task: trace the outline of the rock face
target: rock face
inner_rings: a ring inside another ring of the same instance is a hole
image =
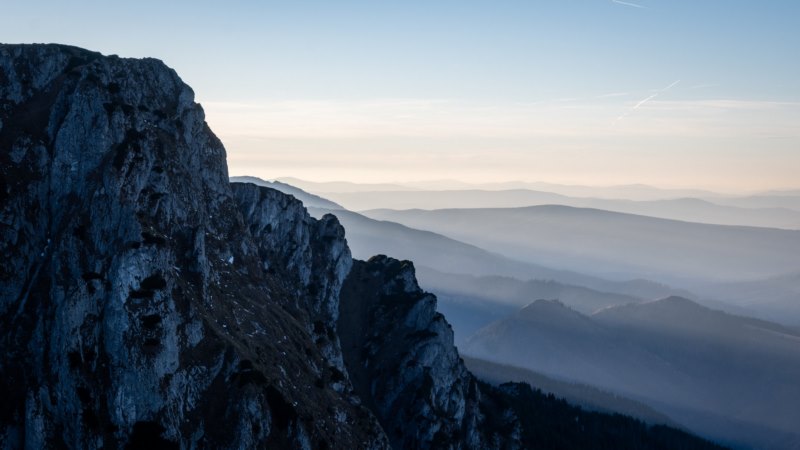
[[[335,333],[339,288],[351,264],[342,229],[333,217],[311,220],[298,202],[271,190],[242,187],[235,198],[228,182],[224,148],[208,127],[190,89],[160,61],[122,59],[56,45],[0,46],[0,248],[5,259],[0,269],[0,379],[0,448],[112,448],[159,444],[182,448],[387,448],[387,439],[374,417],[350,391]]]
[[[311,218],[301,202],[276,190],[243,183],[231,183],[233,193],[251,233],[258,245],[258,253],[263,269],[269,273],[283,275],[277,278],[291,294],[289,298],[294,300],[292,307],[308,315],[307,330],[322,353],[334,365],[330,369],[336,378],[344,379],[345,370],[335,327],[339,312],[339,294],[343,283],[352,266],[351,254],[344,237],[344,229],[333,215],[327,214],[319,220]],[[334,385],[340,392],[345,386],[336,381]],[[296,294],[302,292],[302,297]]]
[[[300,201],[272,189],[228,181],[224,148],[208,127],[190,88],[160,61],[123,59],[58,45],[2,45],[0,49],[0,241],[5,263],[0,267],[0,398],[0,448],[316,448],[377,449],[390,447],[384,424],[396,448],[512,448],[518,433],[509,410],[506,430],[483,431],[486,402],[452,346],[452,331],[435,309],[435,299],[419,290],[410,265],[383,258],[356,264],[350,277],[345,314],[362,303],[372,322],[348,321],[347,343],[369,341],[364,354],[352,352],[347,356],[358,383],[351,383],[337,330],[342,286],[354,263],[336,217],[310,218]]]
[[[394,448],[519,448],[519,423],[511,410],[501,406],[481,391],[475,378],[468,372],[453,343],[453,331],[441,314],[436,312],[436,297],[421,290],[417,283],[412,263],[378,255],[365,262],[356,260],[342,292],[339,328],[346,363],[357,393],[377,415]]]

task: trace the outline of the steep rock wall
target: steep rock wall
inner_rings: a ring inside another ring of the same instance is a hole
[[[349,257],[339,224],[331,218],[318,222],[298,216],[297,209],[276,212],[273,221],[283,227],[289,248],[250,233],[257,223],[246,223],[229,186],[223,146],[209,129],[189,87],[160,61],[122,59],[57,45],[0,45],[0,248],[5,259],[0,272],[0,377],[5,381],[0,389],[0,441],[5,448],[27,447],[110,448],[152,443],[188,448],[211,447],[386,448],[386,438],[372,415],[345,389],[336,339],[315,343],[315,320],[325,333],[335,322],[337,288],[348,269]],[[277,197],[248,213],[248,219],[263,216],[283,200]]]
[[[520,448],[520,429],[515,414],[508,408],[497,404],[491,396],[481,391],[475,378],[468,372],[453,343],[453,331],[441,314],[436,312],[436,298],[418,287],[412,263],[378,255],[365,262],[356,260],[342,290],[338,328],[347,367],[358,394],[379,418],[394,448],[432,448],[443,449],[480,448]]]

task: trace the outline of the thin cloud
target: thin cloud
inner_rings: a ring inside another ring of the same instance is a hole
[[[651,101],[657,97],[661,94],[671,89],[675,86],[680,83],[680,80],[676,80],[666,87],[659,90],[647,97],[641,100],[634,106],[616,119],[613,125],[615,125],[621,120],[628,116],[632,113],[640,108],[647,103]]]
[[[642,9],[646,9],[646,7],[642,5],[634,3],[618,0],[611,0],[612,2],[613,3],[626,6],[631,7]]]

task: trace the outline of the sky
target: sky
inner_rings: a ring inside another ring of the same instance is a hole
[[[156,57],[166,62],[193,88],[211,127],[227,147],[230,175],[253,175],[268,179],[288,176],[318,181],[395,182],[446,179],[474,182],[533,181],[594,185],[641,183],[666,187],[690,187],[736,192],[800,188],[800,2],[793,0],[527,0],[283,1],[183,1],[157,2],[1,0],[0,43],[60,42],[127,57]]]

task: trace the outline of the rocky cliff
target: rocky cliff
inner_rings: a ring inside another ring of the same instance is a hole
[[[333,215],[314,220],[296,199],[266,188],[228,182],[224,148],[205,123],[202,108],[193,101],[193,91],[160,61],[123,59],[58,45],[1,45],[0,50],[0,244],[5,261],[0,268],[0,398],[0,448],[388,448],[391,442],[406,448],[478,448],[512,446],[517,441],[512,414],[507,412],[510,434],[483,432],[480,391],[457,357],[448,326],[401,263],[385,259],[356,264],[348,282],[346,312],[364,301],[374,323],[354,322],[346,334],[349,344],[381,332],[380,341],[370,340],[364,353],[342,354],[337,326],[340,290],[353,264],[341,227]],[[357,367],[356,383],[350,383],[349,367]],[[392,417],[395,412],[411,419],[405,424]],[[398,306],[385,303],[397,296]]]
[[[228,182],[224,148],[207,126],[190,88],[160,61],[105,57],[68,46],[0,46],[0,171],[0,246],[5,259],[0,272],[0,329],[1,379],[0,440],[5,448],[29,447],[109,448],[159,443],[177,448],[219,447],[386,448],[387,440],[375,418],[348,389],[335,332],[339,288],[351,264],[342,229],[333,217],[311,220],[298,202],[272,191],[242,188],[236,198]]]
[[[339,328],[345,360],[358,394],[378,417],[394,448],[514,448],[519,446],[520,427],[517,418],[509,408],[497,404],[492,398],[491,391],[484,395],[475,378],[468,372],[453,343],[453,331],[442,315],[436,311],[436,298],[418,287],[412,263],[378,255],[365,262],[356,261],[344,285],[340,307]]]

